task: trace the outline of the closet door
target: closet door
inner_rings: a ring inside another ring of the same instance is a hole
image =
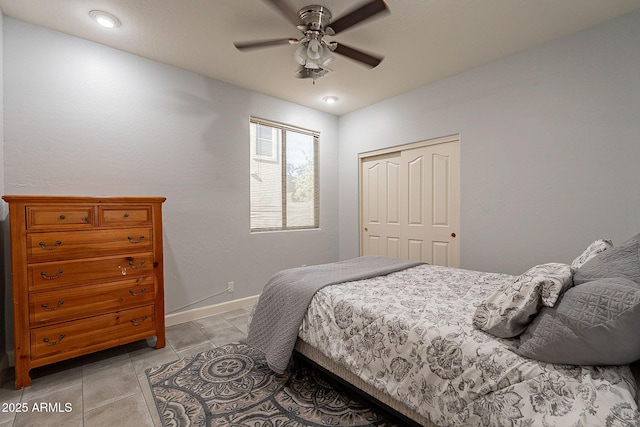
[[[400,207],[400,166],[401,157],[399,152],[368,158],[361,163],[361,220],[364,232],[361,242],[361,253],[371,255],[380,255],[401,258],[400,236],[401,230]]]
[[[458,224],[459,220],[459,183],[457,143],[443,143],[405,150],[401,154],[401,171],[400,190],[404,200],[401,205],[401,229],[402,249],[400,253],[401,258],[424,261],[434,265],[459,266]]]
[[[362,255],[376,254],[427,262],[431,264],[459,267],[459,139],[450,137],[401,147],[392,152],[361,157],[361,250]]]

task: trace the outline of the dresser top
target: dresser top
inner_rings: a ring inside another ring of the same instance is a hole
[[[166,197],[150,196],[54,196],[32,195],[5,195],[1,198],[8,203],[14,202],[29,203],[161,203],[165,201]]]

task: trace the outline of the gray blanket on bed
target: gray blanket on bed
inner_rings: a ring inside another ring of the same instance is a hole
[[[286,369],[295,345],[299,329],[309,305],[316,292],[326,286],[346,282],[365,279],[406,269],[423,263],[379,256],[365,256],[349,260],[320,265],[283,270],[273,276],[265,286],[261,294],[252,318],[246,343],[265,353],[267,363],[273,371],[281,373]]]

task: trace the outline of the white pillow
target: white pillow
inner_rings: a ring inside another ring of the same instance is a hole
[[[533,320],[542,306],[553,307],[558,298],[562,293],[573,285],[570,265],[558,263],[548,263],[533,267],[510,283],[504,284],[481,304],[479,305],[473,318],[473,324],[482,330],[501,338],[514,337],[521,334]]]
[[[574,259],[570,266],[571,268],[571,272],[574,273],[583,265],[588,261],[600,253],[613,246],[612,240],[608,239],[598,239],[592,243],[585,249],[581,255]]]

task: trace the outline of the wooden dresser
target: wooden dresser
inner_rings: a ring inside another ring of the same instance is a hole
[[[98,197],[22,196],[7,195],[2,198],[9,204],[15,354],[16,388],[30,386],[29,372],[32,368],[146,338],[156,336],[156,348],[165,347],[163,269],[162,210],[163,197]]]

